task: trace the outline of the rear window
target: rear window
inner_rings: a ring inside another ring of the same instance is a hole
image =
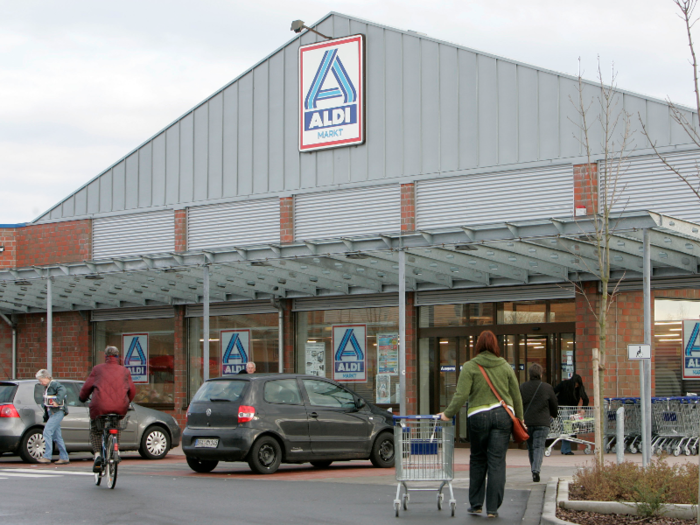
[[[12,403],[13,399],[14,399],[14,395],[17,389],[17,385],[10,383],[0,383],[0,404]]]
[[[241,397],[249,381],[210,381],[201,386],[193,398],[192,402],[237,402]]]

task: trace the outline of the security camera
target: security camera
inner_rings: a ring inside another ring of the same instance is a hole
[[[305,28],[304,23],[304,22],[300,20],[296,20],[291,23],[291,27],[290,30],[296,32],[294,33],[299,33]]]

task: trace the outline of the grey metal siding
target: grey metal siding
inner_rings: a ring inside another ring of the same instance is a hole
[[[360,33],[366,35],[367,49],[367,142],[360,146],[301,154],[298,150],[298,46],[322,39],[309,31],[280,48],[100,175],[99,200],[78,191],[38,218],[38,222],[137,210],[144,211],[166,205],[179,207],[217,203],[230,198],[337,187],[360,183],[399,183],[441,174],[449,175],[470,170],[516,170],[534,162],[566,163],[565,159],[582,155],[576,127],[578,116],[570,98],[577,99],[576,79],[450,44],[412,32],[405,32],[332,13],[318,24],[328,35],[336,37]],[[641,113],[654,140],[661,146],[689,141],[669,117],[668,106],[660,102],[621,92],[621,106]],[[598,95],[596,84],[585,84],[586,97]],[[589,121],[595,121],[597,106],[593,103]]]
[[[396,185],[364,188],[355,190],[346,190],[296,195],[294,206],[294,221],[295,239],[307,240],[348,235],[374,234],[399,231],[401,223],[401,206],[400,185]]]
[[[187,233],[188,237],[187,242],[188,249],[195,250],[226,246],[268,243],[278,243],[280,239],[280,207],[278,199],[258,199],[260,200],[242,201],[219,205],[212,205],[188,208]]]
[[[681,219],[700,222],[700,200],[690,188],[674,173],[667,169],[655,155],[631,159],[621,171],[617,184],[619,197],[612,207],[613,212],[641,210],[650,210]],[[700,150],[678,154],[664,155],[668,162],[682,173],[693,184],[697,187],[698,179],[698,167],[700,163]],[[600,203],[604,202],[603,192],[605,187],[601,175],[600,192]],[[603,174],[604,167],[602,162],[599,166],[599,173]]]
[[[168,252],[174,251],[174,214],[172,210],[165,210],[156,212],[142,213],[95,219],[92,224],[92,253],[94,259],[135,255],[141,255]]]
[[[498,173],[420,181],[415,186],[416,204],[416,228],[423,229],[483,223],[568,216],[573,214],[573,172],[572,165],[548,169]]]

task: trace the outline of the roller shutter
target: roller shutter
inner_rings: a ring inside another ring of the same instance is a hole
[[[174,317],[174,309],[170,306],[165,306],[161,307],[143,307],[97,310],[91,312],[91,321],[110,321],[123,320],[146,319],[165,319]]]
[[[155,212],[124,215],[112,217],[94,219],[92,223],[92,249],[93,259],[172,252],[174,248],[175,239],[174,234],[174,210],[166,210]]]
[[[421,306],[445,304],[460,304],[541,300],[566,299],[575,299],[575,290],[573,285],[531,285],[529,286],[507,287],[497,287],[479,288],[460,290],[421,292],[416,293],[416,306]]]
[[[227,246],[263,244],[268,243],[280,243],[280,209],[279,198],[244,201],[239,201],[225,204],[194,207],[188,209],[187,233],[188,237],[188,249],[195,250]]]
[[[217,316],[222,316],[248,314],[276,313],[279,311],[268,301],[247,301],[238,303],[226,303],[210,304],[210,317]],[[186,317],[203,317],[203,305],[193,305],[186,308]]]
[[[394,293],[389,293],[385,294],[376,294],[352,296],[333,296],[295,299],[293,305],[293,311],[315,311],[381,307],[398,307],[398,294]]]
[[[509,221],[571,216],[573,212],[573,168],[570,164],[553,168],[478,175],[420,181],[415,185],[416,225],[418,230],[453,226],[482,224]]]
[[[631,159],[621,171],[616,187],[621,188],[619,199],[613,204],[612,212],[648,210],[695,222],[700,221],[700,199],[676,174],[668,170],[655,155]],[[694,151],[664,156],[670,164],[680,171],[697,188],[700,158],[700,152]],[[599,187],[601,204],[603,201],[604,185],[600,183]],[[601,163],[598,173],[603,173],[604,167]]]
[[[299,240],[308,240],[343,236],[399,232],[401,225],[401,205],[400,185],[376,186],[357,189],[295,195],[294,216],[295,238]]]

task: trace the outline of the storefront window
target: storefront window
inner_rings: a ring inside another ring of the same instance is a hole
[[[174,319],[153,319],[94,322],[94,363],[99,364],[105,361],[103,352],[106,346],[115,346],[120,349],[122,362],[130,349],[124,347],[125,343],[130,346],[136,334],[139,338],[139,348],[143,356],[148,361],[148,366],[142,375],[137,376],[133,375],[137,392],[134,402],[145,405],[152,405],[164,408],[172,408],[174,401]]]
[[[394,404],[399,402],[398,349],[398,307],[393,307],[301,312],[296,313],[297,325],[297,371],[337,380],[369,401],[381,404]],[[363,354],[362,365],[343,363],[337,371],[334,365],[334,355],[338,352],[352,353],[352,359],[357,363],[359,354]]]
[[[660,397],[681,395],[687,392],[700,393],[700,380],[682,380],[683,358],[683,320],[700,319],[700,301],[663,299],[655,299],[654,304],[654,343],[653,347],[654,357],[655,387],[655,395]]]
[[[278,315],[274,313],[263,314],[254,314],[210,317],[209,348],[209,377],[214,378],[222,375],[224,365],[222,358],[226,351],[222,344],[231,343],[232,336],[239,336],[247,360],[256,363],[256,373],[277,373],[279,368],[278,343]],[[203,382],[202,365],[203,339],[203,318],[189,318],[188,326],[189,378],[189,397],[193,397]],[[238,364],[228,370],[235,374],[241,366]],[[230,362],[242,362],[234,360]]]
[[[420,308],[419,319],[419,327],[423,328],[432,327],[467,326],[481,326],[494,324],[494,303],[476,303],[474,304],[462,305],[458,304],[452,305],[445,305],[425,306]]]
[[[531,302],[516,302],[498,303],[498,324],[530,324],[545,323],[547,307],[546,302]]]

